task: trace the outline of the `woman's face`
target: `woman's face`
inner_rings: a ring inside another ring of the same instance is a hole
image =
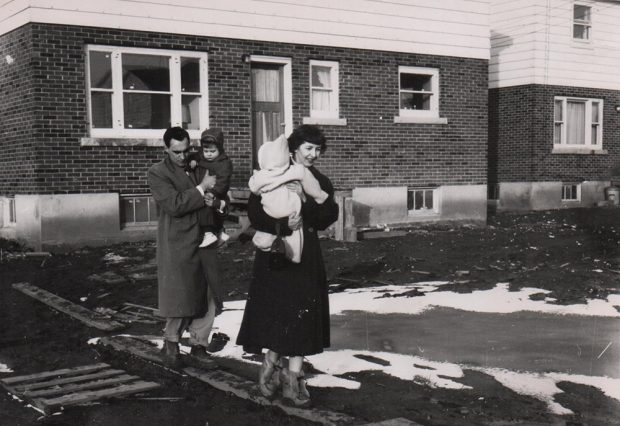
[[[304,165],[305,167],[309,167],[313,165],[320,156],[321,152],[320,146],[309,142],[305,142],[300,145],[294,153],[294,159],[296,163]]]

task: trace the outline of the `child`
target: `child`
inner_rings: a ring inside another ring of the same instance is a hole
[[[218,241],[218,247],[230,239],[223,229],[223,220],[226,215],[229,201],[228,195],[233,168],[232,163],[224,151],[224,138],[221,129],[213,128],[204,131],[201,135],[200,144],[202,149],[194,171],[199,182],[207,174],[216,176],[216,182],[213,188],[205,193],[205,200],[213,199],[212,207],[206,206],[198,211],[199,224],[204,233],[203,240],[199,247],[207,247]],[[191,165],[192,158],[189,159]]]
[[[318,182],[308,169],[300,164],[291,164],[287,139],[282,135],[274,141],[264,143],[258,150],[258,159],[260,170],[255,170],[249,181],[249,188],[255,195],[261,195],[261,202],[266,213],[276,219],[294,215],[299,216],[301,212],[301,204],[305,199],[305,194],[313,197],[318,204],[323,204],[328,197],[326,192],[322,191]],[[294,263],[299,263],[301,259],[303,243],[303,229],[299,228],[290,235],[281,237],[285,243],[286,257]],[[269,251],[277,236],[257,230],[253,238],[253,242],[256,247],[264,251]],[[285,185],[291,182],[299,182],[304,190],[300,196]]]

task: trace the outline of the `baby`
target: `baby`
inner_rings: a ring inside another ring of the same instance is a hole
[[[253,193],[262,197],[261,201],[264,211],[270,216],[276,219],[292,216],[300,216],[303,196],[308,195],[315,199],[318,204],[323,204],[329,195],[322,190],[319,183],[309,170],[301,164],[291,164],[287,139],[282,135],[275,140],[264,144],[259,148],[258,155],[259,170],[255,170],[249,181],[249,188]],[[285,244],[286,256],[291,262],[300,263],[303,245],[303,231],[301,227],[288,236],[281,237]],[[269,251],[277,235],[257,231],[252,239],[256,247],[264,251]],[[286,184],[292,182],[300,182],[304,192],[301,196],[287,188]]]

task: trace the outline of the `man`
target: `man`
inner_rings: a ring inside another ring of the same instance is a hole
[[[189,148],[189,133],[178,126],[166,130],[163,137],[165,145],[165,158],[148,170],[148,180],[152,195],[159,209],[157,241],[158,290],[159,315],[166,317],[163,354],[166,361],[171,367],[180,367],[179,341],[182,334],[186,329],[190,332],[191,355],[201,359],[208,358],[206,348],[218,305],[214,297],[213,287],[217,285],[218,275],[216,249],[199,249],[202,236],[196,211],[205,206],[204,194],[215,185],[215,176],[205,176],[199,183],[187,167]]]

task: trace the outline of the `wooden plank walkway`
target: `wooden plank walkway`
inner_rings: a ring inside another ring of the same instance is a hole
[[[101,399],[109,397],[116,397],[148,391],[159,387],[159,383],[143,381],[139,377],[126,374],[123,370],[110,369],[110,365],[103,363],[50,371],[27,375],[9,377],[0,380],[0,385],[14,395],[27,401],[48,415],[60,410],[64,407]]]
[[[57,310],[67,314],[89,326],[106,331],[115,331],[127,327],[123,324],[113,320],[106,316],[90,310],[60,297],[38,287],[27,283],[13,283],[13,288],[44,303]]]
[[[316,408],[299,408],[286,405],[280,400],[271,401],[258,392],[256,382],[245,379],[238,376],[221,370],[205,371],[190,367],[184,370],[187,374],[200,380],[210,385],[215,388],[225,392],[229,392],[240,398],[248,400],[260,405],[269,406],[277,406],[289,415],[325,425],[341,425],[362,424],[359,420],[345,414]]]
[[[158,364],[165,365],[165,363],[159,348],[149,341],[148,337],[132,336],[107,336],[100,339],[98,343],[105,346],[109,346],[117,350],[130,353],[141,358],[149,360]],[[188,354],[182,354],[181,357],[185,363],[194,365],[206,370],[218,368],[218,366],[214,360],[203,361]]]

